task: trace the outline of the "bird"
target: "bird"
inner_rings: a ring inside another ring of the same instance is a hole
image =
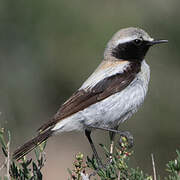
[[[87,137],[95,157],[100,165],[102,164],[98,155],[91,137],[91,132],[95,129],[103,129],[112,132],[110,137],[113,145],[114,135],[121,123],[129,119],[133,114],[137,112],[140,107],[143,103],[147,93],[150,76],[150,68],[145,59],[145,55],[151,46],[162,43],[167,43],[167,40],[156,40],[150,37],[143,29],[134,27],[129,27],[121,29],[113,35],[107,44],[104,53],[103,59],[98,67],[82,85],[79,89],[75,91],[69,99],[62,104],[56,114],[51,119],[41,126],[38,130],[37,136],[15,150],[12,157],[17,160],[21,158],[31,151],[40,144],[45,141],[50,137],[64,132],[77,131],[85,132],[86,137]]]

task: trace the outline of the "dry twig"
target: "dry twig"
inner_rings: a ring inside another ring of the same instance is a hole
[[[153,174],[154,180],[157,180],[156,174],[156,170],[155,165],[154,158],[153,154],[151,154],[152,162],[153,170]]]

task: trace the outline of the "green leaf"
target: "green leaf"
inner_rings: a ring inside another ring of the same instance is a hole
[[[106,152],[106,156],[109,156],[110,154],[109,150],[107,149],[105,145],[101,144],[99,144],[105,151]]]
[[[47,142],[48,141],[45,141],[43,142],[39,145],[41,153],[42,152],[43,152],[46,146]]]
[[[34,179],[37,180],[42,180],[42,174],[35,163],[33,162],[32,166],[33,164],[33,171]]]
[[[5,149],[7,149],[7,146],[4,139],[4,129],[2,127],[0,130],[0,140],[1,146]]]
[[[14,162],[14,160],[11,164],[10,168],[10,172],[11,172],[13,178],[18,179],[16,178],[20,175],[19,174],[18,168]]]
[[[72,172],[68,167],[67,170],[71,177],[72,177]]]
[[[2,147],[3,154],[4,154],[6,158],[8,155],[6,148],[5,150],[4,147]]]
[[[39,147],[38,147],[34,149],[35,155],[37,160],[39,160],[40,155],[40,151]]]

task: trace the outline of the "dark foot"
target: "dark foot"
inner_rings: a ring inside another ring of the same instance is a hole
[[[121,144],[123,139],[121,138],[125,137],[127,140],[128,144],[128,148],[132,148],[134,144],[133,137],[131,133],[127,131],[121,131],[114,129],[106,128],[91,126],[88,127],[91,128],[103,130],[108,131],[112,133],[116,133],[120,135],[119,145],[120,144]]]
[[[91,159],[96,159],[97,164],[99,169],[103,168],[103,164],[97,152],[93,142],[90,135],[91,135],[91,131],[90,131],[86,129],[85,132],[86,137],[87,137],[93,152],[93,158]]]

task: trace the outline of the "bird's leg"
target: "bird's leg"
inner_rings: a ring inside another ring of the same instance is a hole
[[[90,135],[91,135],[91,131],[86,129],[85,132],[86,137],[87,137],[91,147],[96,160],[97,160],[97,161],[99,168],[103,168],[103,165],[101,159],[100,159],[96,150],[93,142]]]
[[[123,136],[126,137],[129,145],[129,147],[130,149],[133,145],[133,137],[130,132],[126,131],[121,131],[114,129],[100,127],[90,126],[88,127],[91,128],[103,130],[111,132],[112,133],[116,133],[121,135],[119,136]],[[120,141],[121,143],[121,139],[120,137]]]

